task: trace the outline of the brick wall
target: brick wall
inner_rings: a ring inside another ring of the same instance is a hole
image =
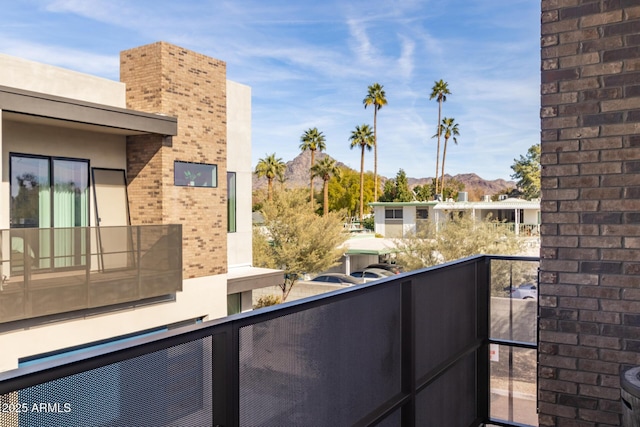
[[[178,117],[178,135],[168,139],[157,135],[129,137],[127,143],[128,191],[132,224],[183,224],[183,277],[190,278],[225,273],[227,267],[226,154],[226,63],[164,42],[160,42],[121,52],[121,81],[127,84],[127,106],[132,109]],[[217,165],[218,188],[211,188],[175,186],[173,173],[175,160]]]
[[[640,363],[640,196],[640,3],[636,0],[542,0],[541,78],[542,218],[540,306],[539,398],[541,426],[616,426],[621,424],[619,377],[621,369]]]

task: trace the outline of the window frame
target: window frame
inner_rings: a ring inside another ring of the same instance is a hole
[[[403,209],[401,208],[385,208],[385,220],[402,220],[403,218]]]
[[[56,184],[55,179],[55,170],[54,165],[56,161],[64,161],[80,163],[85,165],[86,169],[86,195],[87,199],[85,215],[87,227],[91,226],[90,204],[90,195],[92,182],[90,173],[91,169],[90,159],[55,156],[40,155],[27,153],[9,152],[9,210],[10,228],[43,228],[38,225],[38,227],[20,227],[20,224],[14,224],[13,212],[14,204],[12,193],[14,173],[13,158],[35,159],[47,161],[47,174],[49,193],[48,213],[49,223],[45,228],[55,227],[55,205],[54,188]]]
[[[227,175],[227,232],[232,233],[237,232],[237,176],[236,172],[229,172],[228,170]]]
[[[218,169],[217,164],[202,163],[194,162],[189,162],[178,160],[174,160],[174,186],[185,187],[218,188]],[[207,181],[202,175],[205,173],[211,172],[211,182]]]

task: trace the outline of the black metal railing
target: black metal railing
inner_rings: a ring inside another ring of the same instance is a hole
[[[114,227],[32,228],[20,228],[0,231],[0,268],[2,280],[0,284],[0,323],[135,301],[174,293],[182,289],[182,242],[180,225],[150,225],[146,226]]]
[[[496,358],[490,351],[493,333],[504,334],[504,322],[492,323],[492,301],[505,298],[502,282],[519,281],[537,266],[537,259],[479,256],[432,268],[398,275],[380,281],[138,339],[0,374],[0,402],[7,402],[13,413],[0,413],[0,427],[66,425],[99,426],[282,426],[286,425],[315,426],[478,426],[489,421],[502,425],[536,424],[536,420],[507,419],[500,415],[501,405],[520,405],[520,399],[507,399],[497,404],[493,396],[509,383],[512,372],[493,369]],[[495,261],[529,263],[531,268],[505,269]],[[497,336],[503,346],[521,345]]]

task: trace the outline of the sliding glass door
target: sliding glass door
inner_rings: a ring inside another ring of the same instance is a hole
[[[87,245],[85,231],[76,227],[88,227],[88,160],[64,159],[16,154],[11,154],[11,229],[26,229],[39,228],[38,232],[26,230],[12,233],[12,272],[16,273],[24,268],[27,261],[32,269],[43,269],[81,266],[86,264],[86,251]]]

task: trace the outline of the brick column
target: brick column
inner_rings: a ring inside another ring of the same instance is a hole
[[[621,423],[619,376],[621,369],[640,363],[640,39],[640,3],[636,0],[542,0],[542,59],[541,112],[542,214],[539,367],[540,426],[615,426]]]
[[[226,133],[226,63],[164,42],[160,42],[121,52],[121,79],[127,86],[127,106],[132,109],[178,117],[178,135],[168,139],[158,135],[129,137],[127,142],[128,190],[132,224],[183,224],[183,262],[185,278],[202,277],[226,272],[227,260],[226,159],[227,150]],[[218,188],[174,186],[174,160],[217,165]]]

